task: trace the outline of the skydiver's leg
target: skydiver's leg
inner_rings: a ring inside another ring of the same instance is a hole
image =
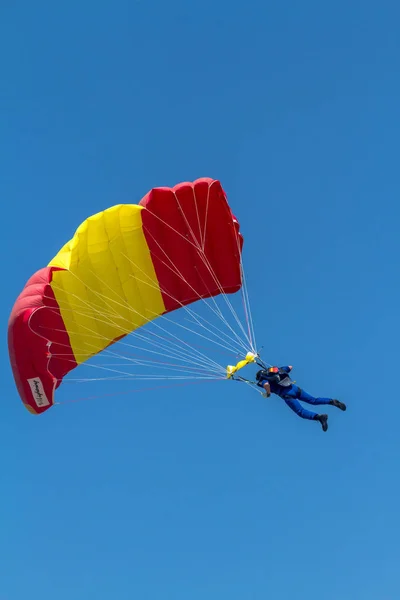
[[[296,398],[309,404],[314,405],[325,405],[332,404],[332,400],[331,398],[319,397],[316,398],[312,396],[304,390],[296,386],[297,390],[296,391]]]
[[[347,410],[346,404],[336,399],[327,398],[323,397],[319,397],[315,398],[297,386],[293,385],[292,388],[294,388],[291,393],[295,392],[295,397],[300,400],[313,405],[332,405],[338,408],[343,411]]]
[[[323,430],[325,433],[328,428],[327,420],[328,422],[328,416],[325,414],[318,414],[310,411],[302,407],[300,403],[297,399],[301,394],[301,390],[296,385],[292,385],[290,389],[287,390],[284,396],[282,396],[285,402],[296,414],[302,418],[310,420],[315,420],[320,422]]]
[[[294,398],[288,396],[283,398],[286,404],[300,417],[304,419],[312,420],[316,420],[318,416],[317,414],[306,409],[301,405],[299,401]]]

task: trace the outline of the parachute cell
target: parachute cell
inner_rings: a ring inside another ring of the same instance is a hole
[[[15,303],[9,320],[8,339],[11,365],[20,396],[27,409],[34,414],[42,413],[54,404],[54,392],[68,372],[136,329],[162,315],[204,298],[237,292],[242,286],[241,261],[242,238],[238,222],[232,213],[220,182],[205,177],[192,183],[183,183],[171,188],[154,188],[137,204],[120,204],[92,216],[82,223],[73,237],[47,265],[32,276]]]

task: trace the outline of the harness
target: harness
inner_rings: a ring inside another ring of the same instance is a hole
[[[271,368],[263,369],[261,372],[257,373],[258,377],[257,377],[259,384],[262,382],[267,382],[271,384],[275,384],[282,388],[290,387],[294,382],[290,378],[289,374],[277,367],[269,367]]]
[[[259,387],[263,387],[263,383],[268,382],[276,385],[283,390],[289,387],[295,383],[284,370],[283,372],[279,367],[267,366],[261,358],[258,352],[248,352],[243,360],[239,361],[236,365],[228,365],[226,369],[226,377],[231,380],[246,383],[250,385],[254,385]],[[256,375],[256,381],[250,380],[238,374],[238,371],[252,363],[257,364],[261,369]]]

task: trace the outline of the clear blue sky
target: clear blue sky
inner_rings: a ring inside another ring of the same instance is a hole
[[[251,1],[239,3],[218,0],[56,1],[1,2],[0,15],[1,90],[0,95],[0,194],[3,220],[2,311],[2,430],[0,552],[0,600],[133,600],[266,600],[395,600],[400,597],[399,509],[400,405],[397,388],[399,316],[399,207],[400,5],[394,1]],[[337,396],[349,404],[347,414],[330,408],[330,429],[325,435],[317,424],[300,420],[277,398],[266,401],[241,384],[220,383],[62,405],[35,419],[21,406],[9,367],[6,338],[8,314],[27,277],[48,262],[86,216],[119,202],[137,202],[152,186],[169,185],[203,176],[220,178],[245,236],[245,262],[257,336],[267,361],[294,365],[296,380],[312,393]]]

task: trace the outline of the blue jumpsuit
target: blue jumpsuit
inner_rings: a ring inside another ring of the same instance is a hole
[[[293,383],[288,374],[292,370],[287,365],[279,368],[278,376],[274,375],[261,377],[257,384],[261,388],[267,381],[270,385],[271,392],[283,398],[285,402],[296,414],[302,418],[312,420],[316,418],[317,414],[304,408],[299,401],[300,400],[312,405],[326,405],[331,403],[331,398],[314,397],[309,394]]]

